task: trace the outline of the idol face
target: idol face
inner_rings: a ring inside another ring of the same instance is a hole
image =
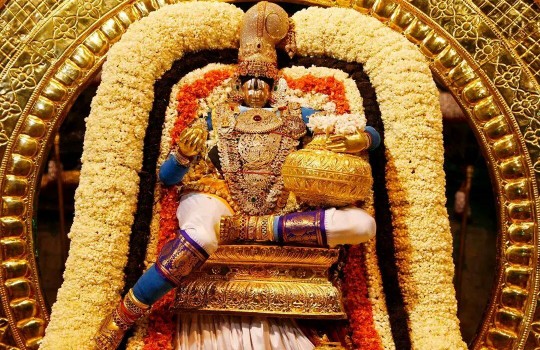
[[[268,83],[261,79],[255,78],[251,78],[242,84],[242,90],[244,97],[244,102],[248,107],[259,108],[263,107],[267,104],[270,97],[270,87]]]

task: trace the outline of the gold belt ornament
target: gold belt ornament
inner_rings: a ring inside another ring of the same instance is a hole
[[[201,268],[189,275],[178,288],[175,304],[175,309],[192,312],[268,316],[278,316],[299,318],[340,319],[347,318],[341,301],[342,297],[340,290],[329,281],[328,270],[338,259],[338,249],[252,245],[231,245],[220,247],[206,262]]]

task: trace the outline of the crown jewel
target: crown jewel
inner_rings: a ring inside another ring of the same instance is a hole
[[[240,35],[239,66],[239,74],[245,76],[264,77],[274,79],[277,75],[277,62],[276,45],[288,36],[290,27],[289,22],[289,18],[284,9],[275,4],[263,1],[253,6],[245,13]]]

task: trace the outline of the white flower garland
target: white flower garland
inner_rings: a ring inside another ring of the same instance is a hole
[[[467,349],[460,333],[453,284],[452,239],[445,204],[445,179],[443,168],[442,118],[438,102],[438,94],[427,63],[417,48],[398,33],[394,32],[375,19],[348,9],[332,8],[328,9],[310,8],[294,14],[298,52],[305,56],[327,56],[346,61],[362,63],[376,91],[385,129],[385,143],[388,162],[387,169],[387,181],[394,226],[395,243],[400,285],[408,313],[410,333],[413,349]]]
[[[53,306],[51,317],[41,349],[92,349],[94,336],[102,319],[109,313],[118,301],[120,292],[124,284],[123,269],[127,261],[128,243],[136,205],[139,179],[138,174],[142,165],[143,140],[154,96],[153,84],[170,66],[186,52],[208,49],[238,48],[238,29],[244,13],[235,6],[223,3],[189,2],[164,7],[131,25],[120,41],[109,50],[107,63],[103,67],[102,81],[92,105],[91,113],[88,117],[80,185],[76,194],[76,214],[70,234],[71,245],[64,275],[64,282],[59,291],[57,301]]]
[[[338,115],[334,114],[317,113],[310,117],[309,123],[307,125],[310,130],[314,133],[345,135],[350,135],[354,134],[359,130],[363,130],[365,127],[365,117],[357,114],[342,114]]]

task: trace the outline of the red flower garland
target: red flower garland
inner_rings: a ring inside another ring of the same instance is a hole
[[[171,131],[172,145],[175,145],[180,134],[197,116],[198,100],[209,96],[211,92],[234,74],[233,69],[221,69],[219,70],[213,70],[204,74],[203,78],[197,80],[191,84],[186,85],[181,88],[177,95],[177,99],[178,103],[177,107],[178,117]]]
[[[169,311],[169,307],[174,300],[175,291],[171,291],[153,305],[148,324],[147,333],[144,338],[144,350],[164,350],[173,349],[172,344],[173,336],[175,329],[174,315]],[[177,189],[173,187],[167,188],[163,187],[162,192],[160,218],[160,224],[158,244],[158,252],[162,248],[165,243],[175,236],[178,226],[178,222],[176,218],[176,210],[179,201],[179,197]]]
[[[368,294],[366,270],[365,252],[362,245],[351,246],[349,250],[344,271],[344,278],[342,291],[345,299],[345,307],[347,311],[350,325],[352,330],[352,338],[355,348],[365,350],[382,350],[383,347],[381,339],[374,326],[372,305]]]
[[[171,131],[172,145],[175,145],[179,135],[197,116],[198,100],[207,97],[216,87],[220,85],[235,72],[231,69],[222,69],[208,72],[201,78],[192,83],[181,87],[177,96],[178,103],[177,108],[178,116]],[[160,300],[153,305],[148,324],[147,332],[144,338],[144,350],[173,350],[172,341],[176,326],[174,314],[169,310],[174,300],[175,292],[171,291]],[[178,223],[176,216],[176,209],[179,203],[178,190],[174,187],[163,187],[161,195],[160,226],[158,236],[158,252],[171,239],[177,235]]]
[[[344,83],[332,76],[319,78],[311,74],[308,74],[298,79],[294,79],[285,75],[284,78],[286,81],[289,88],[300,90],[305,93],[319,93],[327,95],[331,101],[335,103],[336,107],[336,113],[339,114],[350,113],[350,107],[346,96],[346,92]]]

